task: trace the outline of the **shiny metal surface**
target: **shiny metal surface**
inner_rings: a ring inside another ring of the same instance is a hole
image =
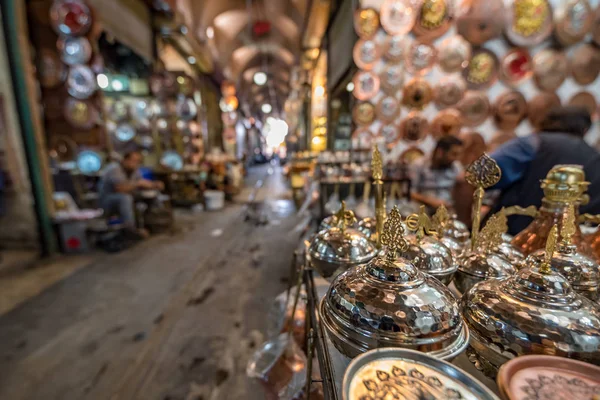
[[[469,242],[470,236],[470,232],[466,224],[456,219],[456,216],[453,216],[444,226],[441,232],[443,236],[451,238],[456,240],[460,244],[465,244]]]
[[[492,279],[478,284],[462,297],[462,310],[471,334],[471,339],[469,352],[471,361],[488,375],[493,376],[501,365],[515,357],[527,354],[549,354],[577,359],[595,364],[600,364],[600,309],[589,300],[575,293],[564,276],[552,271],[545,273],[539,267],[528,267],[510,277],[503,279]]]
[[[457,261],[458,267],[457,271],[454,277],[454,283],[456,287],[461,293],[465,293],[478,283],[493,278],[503,278],[512,275],[516,272],[516,268],[503,256],[488,250],[484,252],[470,252]]]
[[[511,243],[507,242],[501,242],[496,250],[497,253],[503,256],[514,266],[518,269],[522,264],[526,257],[518,248],[514,247]]]
[[[376,226],[376,218],[367,217],[359,221],[357,229],[361,233],[368,239],[374,242],[377,231]]]
[[[432,236],[426,236],[419,240],[416,235],[411,235],[407,237],[409,244],[408,250],[404,253],[404,257],[409,260],[420,270],[438,279],[447,286],[450,283],[458,267],[454,260],[452,252],[443,242]]]
[[[343,400],[384,399],[447,399],[494,400],[498,399],[491,391],[473,377],[457,367],[453,365],[418,351],[402,349],[376,349],[363,354],[352,361],[345,372],[342,387]]]
[[[322,276],[326,279],[332,279],[342,272],[349,268],[370,261],[376,254],[376,250],[373,244],[361,233],[357,230],[351,228],[344,231],[336,226],[327,230],[319,232],[316,237],[312,240],[308,250],[308,258],[312,267]]]
[[[465,244],[460,244],[457,240],[450,237],[442,236],[440,239],[441,243],[443,243],[451,252],[454,260],[458,260],[461,256],[462,257],[466,249],[466,248]]]

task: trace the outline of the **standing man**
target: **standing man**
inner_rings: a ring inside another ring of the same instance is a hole
[[[458,179],[462,176],[463,170],[458,161],[462,154],[462,148],[463,142],[459,139],[453,136],[444,136],[438,141],[430,159],[423,159],[426,161],[413,165],[411,173],[411,181],[412,185],[411,195],[412,199],[426,205],[431,212],[438,207],[443,205],[449,208],[453,206],[453,189]]]
[[[99,198],[100,206],[104,209],[107,216],[117,214],[121,219],[128,230],[136,233],[143,237],[147,237],[148,233],[144,230],[137,230],[135,222],[134,201],[134,195],[137,190],[162,190],[164,187],[162,182],[154,182],[142,178],[139,169],[143,159],[142,154],[138,151],[132,151],[125,154],[121,162],[114,162],[108,165],[104,171],[99,186]]]

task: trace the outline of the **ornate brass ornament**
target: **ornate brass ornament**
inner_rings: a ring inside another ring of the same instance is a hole
[[[375,203],[377,239],[376,242],[378,249],[381,249],[382,243],[381,233],[383,232],[384,228],[385,212],[386,214],[383,187],[383,166],[381,154],[376,144],[373,148],[371,166],[373,182],[375,189]]]
[[[432,223],[434,228],[438,235],[442,235],[441,234],[446,225],[450,219],[450,216],[447,209],[444,205],[437,208],[435,213],[432,218]]]
[[[507,216],[500,212],[492,215],[480,233],[477,238],[476,249],[479,251],[484,251],[488,250],[492,251],[498,248],[503,241],[502,236],[507,230]]]
[[[436,230],[432,221],[427,214],[425,210],[425,206],[421,206],[419,214],[411,214],[406,218],[405,223],[409,230],[416,232],[416,237],[419,242],[425,235],[434,236],[438,236],[438,231]]]
[[[347,228],[353,226],[357,221],[353,211],[346,209],[346,201],[341,202],[342,205],[340,209],[336,215],[335,213],[335,222],[338,227],[342,232],[342,234],[345,234]]]
[[[536,218],[537,217],[539,213],[536,207],[534,206],[529,206],[526,208],[524,208],[520,206],[512,206],[501,209],[502,213],[507,216],[515,215],[519,215],[528,216],[532,218]]]
[[[484,153],[482,156],[469,165],[466,171],[465,178],[468,183],[476,188],[474,193],[473,210],[472,236],[471,237],[472,248],[475,249],[478,235],[481,218],[481,207],[485,189],[494,185],[501,179],[501,171],[498,165],[494,160]]]
[[[408,243],[405,238],[402,217],[397,206],[394,206],[384,224],[383,231],[381,237],[381,244],[387,247],[387,260],[394,261],[399,253],[401,254],[408,249]]]

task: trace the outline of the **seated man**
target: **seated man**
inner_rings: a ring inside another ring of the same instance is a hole
[[[439,206],[444,205],[449,208],[453,206],[453,190],[457,181],[462,174],[462,168],[459,164],[458,161],[462,153],[462,141],[454,136],[445,136],[438,141],[430,159],[422,159],[425,161],[415,164],[411,169],[411,195],[412,199],[426,205],[432,213]]]
[[[99,187],[99,198],[100,206],[104,209],[107,216],[117,214],[121,219],[127,229],[138,234],[143,237],[149,236],[145,230],[137,230],[135,225],[134,196],[135,192],[139,190],[160,190],[164,188],[162,182],[155,182],[143,179],[138,169],[142,161],[142,154],[137,151],[132,151],[125,154],[121,162],[114,162],[109,164],[103,172]]]

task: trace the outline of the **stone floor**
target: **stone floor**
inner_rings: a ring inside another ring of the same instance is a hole
[[[41,399],[47,400],[114,399],[182,400],[263,399],[261,388],[246,378],[245,370],[248,357],[264,338],[267,312],[275,296],[286,289],[291,255],[299,236],[298,225],[301,221],[295,214],[288,190],[278,167],[265,166],[251,171],[245,189],[234,204],[221,211],[212,213],[184,213],[177,218],[179,229],[176,234],[157,236],[119,254],[96,254],[91,262],[76,268],[58,264],[48,268],[56,268],[49,287],[41,289],[36,281],[40,271],[23,275],[0,277],[0,288],[10,288],[19,279],[29,292],[28,298],[6,303],[0,322],[0,400]],[[252,208],[245,204],[254,188],[260,185]],[[0,306],[6,293],[0,289]]]

